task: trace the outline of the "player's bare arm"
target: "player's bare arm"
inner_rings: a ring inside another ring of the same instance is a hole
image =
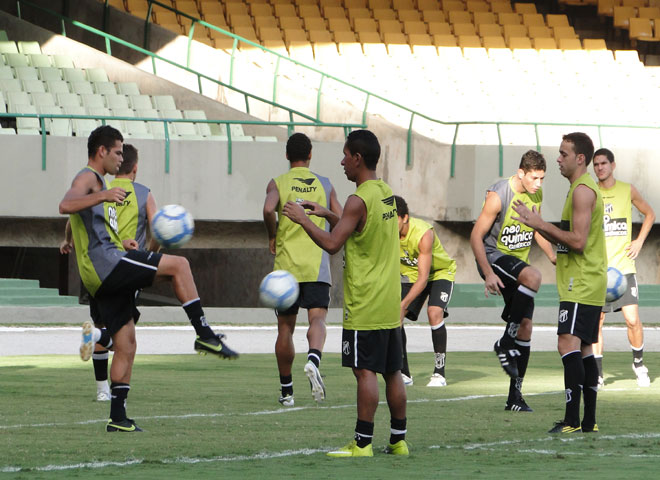
[[[266,197],[263,209],[263,216],[269,239],[269,247],[271,254],[276,255],[276,243],[277,221],[276,211],[279,204],[279,192],[275,182],[272,178],[267,186]]]
[[[644,217],[644,219],[638,235],[626,248],[628,257],[632,259],[636,259],[655,221],[655,214],[653,209],[649,203],[644,199],[636,188],[631,184],[631,201],[632,203]]]
[[[126,197],[126,193],[123,189],[116,187],[106,190],[101,190],[101,186],[96,175],[90,171],[77,176],[74,180],[70,189],[69,189],[60,203],[59,208],[60,214],[72,214],[94,206],[104,202],[111,202],[122,203]]]
[[[60,245],[60,254],[68,254],[72,251],[74,247],[72,235],[71,224],[68,218],[65,227],[65,236]]]
[[[400,318],[402,322],[406,311],[414,299],[418,297],[426,287],[430,271],[432,259],[432,249],[435,236],[433,229],[429,229],[421,238],[419,244],[419,253],[417,261],[418,276],[408,293],[401,302],[401,309]]]
[[[350,235],[355,231],[361,231],[366,221],[366,207],[362,199],[352,194],[348,199],[345,206],[341,217],[333,229],[329,232],[324,231],[315,225],[311,220],[302,205],[292,202],[288,202],[284,205],[283,214],[296,223],[300,224],[314,242],[329,253],[333,254],[338,252],[342,247]]]
[[[559,243],[576,252],[582,254],[586,244],[589,232],[592,212],[595,206],[596,193],[585,185],[578,185],[573,192],[573,221],[572,230],[565,231],[554,225],[543,220],[540,214],[534,206],[531,211],[522,201],[515,201],[512,208],[520,216],[512,218],[534,229],[550,242]]]
[[[501,295],[500,288],[504,288],[504,285],[500,278],[495,274],[487,259],[485,248],[483,243],[483,239],[492,226],[501,210],[501,202],[498,195],[494,192],[488,192],[486,198],[484,205],[480,214],[476,221],[470,236],[470,243],[476,260],[485,278],[485,294],[487,298],[489,293],[494,294]]]
[[[552,264],[556,266],[556,254],[553,248],[551,243],[542,236],[542,235],[535,231],[534,236],[535,240],[541,249]]]

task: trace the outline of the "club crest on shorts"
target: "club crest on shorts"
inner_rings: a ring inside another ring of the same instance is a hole
[[[564,323],[568,318],[568,310],[560,310],[558,319],[559,323]]]
[[[638,291],[637,287],[631,287],[630,291],[632,296],[636,298],[638,297]]]
[[[343,341],[342,347],[342,351],[344,355],[349,355],[351,351],[350,344],[350,342],[348,341]]]
[[[447,302],[449,296],[447,292],[441,292],[441,293],[440,297],[442,302]]]

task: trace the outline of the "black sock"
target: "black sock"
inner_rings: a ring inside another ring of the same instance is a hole
[[[638,349],[633,348],[635,347],[631,347],[632,349],[633,359],[633,363],[636,368],[643,366],[644,366],[643,359],[643,350],[644,346],[643,345]]]
[[[573,427],[580,427],[580,406],[581,394],[585,379],[585,371],[580,351],[573,351],[563,356],[562,360],[564,367],[564,377],[566,401],[566,406],[564,422]]]
[[[110,418],[116,422],[120,422],[126,419],[126,401],[130,388],[130,384],[120,383],[113,383],[111,385],[111,405]]]
[[[400,419],[391,418],[390,425],[391,423],[391,431],[389,443],[393,445],[398,442],[405,439],[405,436],[407,431],[406,426],[407,422],[406,418]]]
[[[520,352],[520,356],[517,357],[518,376],[514,379],[510,379],[510,384],[508,400],[512,401],[521,396],[522,385],[526,372],[529,360],[531,348],[531,340],[524,340],[516,339],[515,344],[515,348]]]
[[[444,320],[440,325],[431,327],[432,340],[435,357],[435,361],[434,374],[437,373],[445,377],[445,371],[446,350],[447,340],[447,332]]]
[[[597,365],[598,372],[598,376],[600,377],[604,377],[603,372],[603,356],[601,355],[598,356],[594,355],[595,360]]]
[[[596,409],[598,385],[598,375],[597,362],[593,355],[590,355],[582,359],[583,361],[585,376],[583,392],[584,400],[584,415],[582,425],[588,429],[592,429],[596,422]]]
[[[513,295],[511,302],[511,307],[509,311],[509,317],[505,331],[500,343],[502,347],[509,349],[513,347],[521,323],[524,316],[528,314],[528,310],[531,304],[533,307],[534,298],[537,292],[521,284]]]
[[[358,447],[363,448],[372,443],[374,427],[374,422],[368,422],[358,419],[356,423],[355,435],[355,439],[357,443]]]
[[[183,308],[188,316],[191,324],[194,328],[197,335],[201,338],[206,338],[213,337],[214,333],[208,324],[205,318],[200,299],[198,298],[183,305]]]
[[[100,338],[96,343],[100,344],[103,348],[109,349],[112,345],[113,344],[112,339],[108,332],[106,328],[102,328],[101,330],[100,328],[101,333],[101,337]]]
[[[403,365],[401,371],[401,373],[411,378],[412,378],[409,367],[407,353],[407,338],[402,324],[401,329],[402,344],[403,360]]]
[[[282,396],[284,397],[287,395],[293,395],[293,390],[292,375],[290,375],[284,376],[280,375],[280,380]]]
[[[309,349],[308,354],[308,361],[311,361],[318,369],[320,366],[320,364],[322,356],[322,352],[316,349]]]
[[[106,349],[105,351],[93,352],[92,357],[94,369],[95,377],[96,381],[107,381],[108,377],[108,363],[109,353]]]

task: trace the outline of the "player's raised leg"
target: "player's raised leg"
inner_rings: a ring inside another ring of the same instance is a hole
[[[200,353],[209,353],[217,355],[222,358],[235,358],[239,355],[223,342],[224,335],[215,333],[207,323],[188,260],[184,257],[163,254],[156,273],[156,278],[171,278],[172,285],[177,298],[181,303],[197,335],[193,348]]]

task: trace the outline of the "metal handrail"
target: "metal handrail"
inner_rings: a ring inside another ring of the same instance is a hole
[[[45,119],[68,119],[72,120],[83,119],[99,120],[105,125],[107,121],[134,121],[157,122],[163,123],[166,143],[165,150],[165,173],[169,173],[170,167],[170,160],[169,149],[170,143],[168,123],[196,123],[226,125],[228,162],[228,174],[232,174],[233,154],[233,143],[229,126],[233,124],[246,125],[262,125],[296,127],[319,127],[319,123],[311,122],[281,122],[234,120],[183,119],[173,118],[138,117],[114,116],[103,116],[59,114],[12,113],[0,113],[0,118],[37,118],[40,123],[42,146],[42,170],[46,170],[46,155],[47,135],[45,124]],[[332,123],[323,123],[323,127],[343,128],[346,135],[348,130],[362,127],[362,125],[356,124]]]

